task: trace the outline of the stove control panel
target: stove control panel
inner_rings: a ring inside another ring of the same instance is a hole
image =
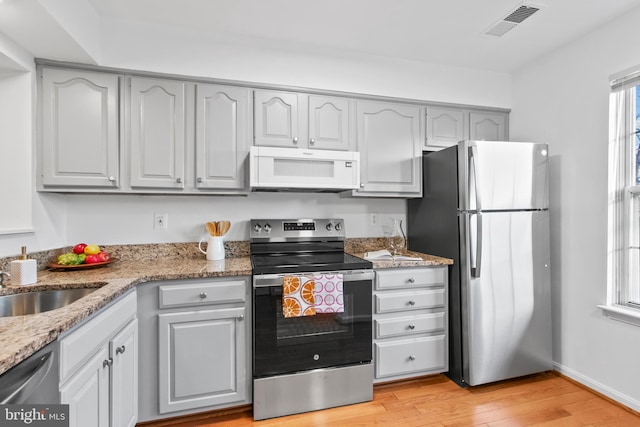
[[[261,241],[270,240],[274,241],[301,240],[306,240],[326,238],[331,238],[337,240],[344,240],[345,236],[343,219],[255,219],[250,221],[250,241]]]

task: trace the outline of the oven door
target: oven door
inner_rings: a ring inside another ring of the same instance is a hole
[[[253,373],[255,378],[291,373],[321,368],[343,366],[370,362],[372,358],[372,288],[374,274],[373,270],[332,272],[343,274],[343,290],[344,312],[336,313],[320,313],[310,316],[284,318],[282,310],[282,287],[284,275],[258,275],[253,277],[254,343]],[[314,275],[314,273],[296,273],[305,276]],[[316,274],[325,274],[329,272],[321,272]]]

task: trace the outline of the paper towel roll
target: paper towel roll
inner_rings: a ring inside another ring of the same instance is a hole
[[[10,266],[11,274],[11,283],[17,285],[26,285],[33,284],[37,282],[37,265],[36,260],[32,259],[28,259],[26,260],[16,260],[12,261]]]

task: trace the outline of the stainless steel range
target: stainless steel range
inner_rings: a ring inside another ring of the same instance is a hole
[[[343,219],[267,219],[250,221],[250,240],[253,275],[253,403],[254,419],[258,420],[372,400],[373,395],[372,334],[372,286],[374,273],[370,262],[344,252],[345,235]]]

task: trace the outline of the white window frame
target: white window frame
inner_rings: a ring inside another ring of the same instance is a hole
[[[635,117],[636,107],[636,86],[640,86],[640,65],[612,77],[610,104],[609,137],[608,224],[607,303],[599,306],[606,315],[613,319],[640,326],[640,297],[640,186],[636,182],[635,149],[636,127]]]

